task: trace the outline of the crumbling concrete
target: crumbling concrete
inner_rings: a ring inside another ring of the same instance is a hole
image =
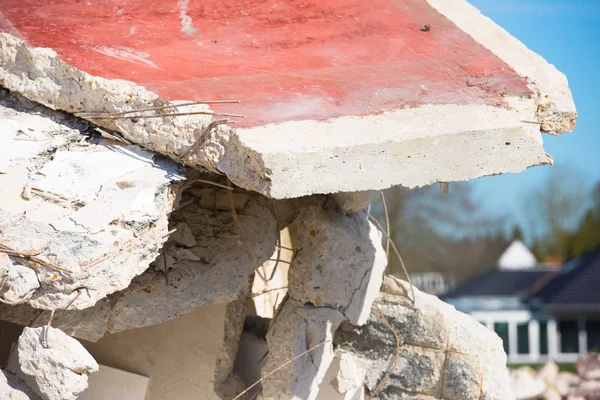
[[[529,78],[536,98],[527,98],[527,94],[504,95],[505,108],[482,104],[440,104],[393,110],[366,116],[349,115],[323,121],[315,120],[289,121],[235,130],[221,126],[209,130],[210,115],[189,115],[184,117],[155,117],[169,110],[149,111],[152,118],[100,117],[88,113],[120,113],[174,105],[132,82],[95,77],[65,63],[50,49],[30,49],[21,40],[7,33],[0,33],[0,82],[6,87],[48,107],[76,113],[129,141],[188,165],[220,170],[239,186],[275,198],[289,198],[318,193],[352,192],[386,188],[399,183],[410,188],[440,181],[448,182],[507,172],[519,172],[531,166],[551,163],[552,159],[543,151],[540,128],[535,122],[540,118],[542,129],[555,133],[573,130],[576,113],[565,77],[538,56],[528,51],[515,40],[505,41],[506,32],[493,26],[491,35],[498,30],[508,51],[497,54],[502,59],[524,67],[532,60],[535,66],[516,71]],[[188,155],[192,144],[202,138],[203,145]],[[499,46],[492,40],[481,40],[495,52]],[[471,154],[466,159],[455,154]],[[485,20],[483,26],[494,25]]]
[[[97,363],[79,342],[57,329],[50,327],[46,333],[46,328],[25,328],[19,338],[18,349],[19,364],[22,373],[32,377],[35,384],[32,388],[47,400],[74,400],[87,387],[88,375],[98,371],[99,367]]]
[[[339,99],[309,99],[310,109],[323,108],[323,114],[303,113],[302,90],[290,105],[269,103],[266,123],[249,123],[234,131],[206,105],[166,100],[134,82],[94,76],[61,60],[53,49],[29,48],[26,42],[7,33],[0,33],[0,84],[14,94],[0,93],[0,177],[0,318],[27,326],[19,342],[19,362],[33,389],[48,399],[73,399],[86,387],[86,374],[99,367],[76,341],[55,328],[47,328],[51,349],[42,348],[40,337],[48,320],[71,335],[97,342],[85,345],[102,363],[150,376],[148,400],[168,398],[232,398],[244,388],[233,367],[254,273],[253,295],[264,295],[256,313],[273,318],[266,335],[269,352],[263,370],[263,399],[361,399],[383,382],[378,398],[510,400],[501,339],[476,322],[433,297],[422,294],[395,278],[385,278],[384,290],[377,300],[386,262],[380,236],[363,211],[382,189],[399,184],[407,187],[469,179],[552,163],[552,158],[544,152],[540,130],[555,134],[574,129],[576,114],[565,76],[461,0],[402,0],[425,8],[440,27],[461,36],[452,52],[466,43],[486,61],[440,69],[452,79],[420,85],[400,80],[381,89],[366,84]],[[432,39],[428,29],[404,32],[413,44]],[[314,71],[323,80],[347,88],[348,83]],[[281,229],[289,228],[290,242],[282,247]],[[186,365],[185,373],[173,374],[173,364]],[[590,394],[598,388],[594,381],[581,389]],[[327,84],[319,83],[314,92],[328,93]],[[363,113],[364,100],[378,104]],[[263,282],[264,277],[279,272],[277,280]],[[283,260],[288,262],[289,277],[286,268],[274,269]],[[405,94],[424,99],[399,101]],[[0,30],[7,24],[0,11]],[[291,365],[265,376],[291,360]],[[157,66],[142,57],[143,65]]]
[[[264,372],[272,371],[294,357],[298,357],[292,365],[268,377],[262,384],[264,399],[316,399],[319,394],[319,387],[333,359],[332,337],[339,324],[344,320],[360,325],[367,321],[371,306],[378,294],[387,260],[381,244],[381,236],[374,226],[368,221],[366,213],[345,214],[332,202],[325,207],[309,206],[301,208],[289,228],[291,242],[294,248],[299,249],[289,267],[287,299],[276,313],[267,335],[269,354]],[[309,350],[308,354],[301,354]]]
[[[34,307],[44,309],[57,309],[68,303],[80,288],[86,289],[70,307],[80,309],[92,306],[106,295],[127,288],[133,277],[142,273],[156,257],[168,231],[168,213],[172,210],[174,198],[172,182],[179,179],[175,165],[135,146],[126,146],[86,135],[88,126],[63,114],[49,111],[39,106],[22,107],[2,92],[3,98],[0,108],[0,124],[8,151],[1,152],[4,170],[0,177],[0,250],[12,258],[15,265],[7,279],[4,297],[7,301],[26,301]]]
[[[267,340],[269,348],[269,355],[264,371],[272,371],[295,357],[316,346],[320,346],[294,361],[292,365],[275,373],[264,381],[262,395],[264,399],[300,399],[313,400],[318,398],[319,386],[333,358],[333,335],[344,317],[339,311],[331,308],[305,305],[291,298],[284,302],[267,335]]]
[[[53,325],[81,339],[97,341],[107,332],[115,333],[130,329],[160,324],[203,306],[232,303],[249,287],[248,279],[253,272],[254,266],[236,229],[230,209],[215,209],[212,205],[202,206],[203,195],[210,192],[210,197],[227,190],[200,183],[199,185],[185,191],[179,200],[180,207],[170,215],[169,228],[188,227],[186,243],[182,245],[182,236],[170,237],[164,246],[161,254],[149,269],[129,283],[129,287],[97,303],[94,307],[77,312],[57,310]],[[277,239],[277,222],[267,199],[261,196],[246,194],[244,204],[237,211],[238,219],[256,262],[260,265],[266,261],[274,251]],[[24,325],[41,326],[48,321],[49,313],[42,314],[26,305],[13,307],[0,305],[0,311],[3,319]]]
[[[502,341],[497,335],[467,315],[459,312],[436,297],[422,293],[414,288],[414,303],[412,297],[413,291],[406,282],[386,276],[382,289],[382,293],[374,304],[368,323],[360,328],[345,322],[340,326],[334,342],[337,349],[350,352],[366,364],[366,375],[364,383],[367,393],[372,393],[392,366],[396,366],[377,394],[379,399],[414,398],[436,398],[504,400],[514,398],[511,393],[506,370],[506,356],[502,349]],[[381,310],[400,341],[400,356],[396,363],[396,340],[394,334],[382,319],[377,308]]]
[[[369,221],[365,212],[346,215],[334,209],[325,210],[317,207],[303,208],[289,228],[292,242],[300,250],[290,267],[288,290],[291,297],[305,303],[310,303],[318,307],[325,306],[340,310],[351,323],[362,325],[368,318],[371,304],[377,296],[387,262],[386,256],[381,244],[381,235]]]

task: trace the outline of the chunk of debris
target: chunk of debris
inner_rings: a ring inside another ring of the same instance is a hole
[[[69,301],[74,290],[85,286],[85,292],[71,306],[77,310],[92,306],[108,294],[127,288],[132,278],[143,272],[156,257],[161,245],[167,240],[168,214],[173,208],[175,186],[171,184],[182,179],[178,174],[176,165],[136,146],[128,146],[86,135],[87,125],[70,116],[29,104],[18,97],[2,91],[0,95],[0,128],[13,151],[5,163],[4,173],[0,175],[0,252],[6,253],[12,262],[4,287],[3,298],[10,302],[23,300],[37,308],[50,310],[58,308]],[[32,128],[36,138],[21,137],[18,132],[31,132]],[[36,119],[29,118],[35,111]]]
[[[368,322],[360,328],[345,322],[341,324],[334,341],[337,349],[350,352],[366,364],[365,386],[370,396],[375,394],[381,399],[395,399],[405,395],[408,399],[417,394],[426,398],[505,400],[514,398],[511,392],[506,367],[506,358],[500,337],[469,316],[460,312],[437,298],[414,289],[416,298],[412,300],[409,284],[394,277],[385,277],[380,297],[375,302]],[[386,317],[384,322],[378,310]],[[397,348],[396,334],[400,342]]]
[[[18,354],[21,371],[25,374],[33,377],[36,384],[36,389],[46,400],[74,400],[87,387],[88,375],[98,371],[99,367],[94,359],[77,340],[70,337],[58,329],[47,326],[47,328],[24,328],[18,342]],[[45,329],[48,329],[47,335],[48,347],[44,344],[46,335]]]
[[[333,209],[327,210],[312,206],[302,209],[289,228],[292,243],[301,249],[290,267],[288,289],[291,297],[304,303],[311,303],[318,307],[325,306],[340,310],[351,323],[361,325],[369,318],[370,306],[378,295],[387,261],[385,253],[381,245],[381,234],[368,220],[367,214],[363,212],[346,215]]]
[[[328,367],[333,359],[333,335],[344,317],[339,311],[325,307],[315,307],[309,304],[304,305],[292,299],[288,299],[283,305],[275,319],[267,335],[269,354],[266,366],[263,371],[272,371],[304,352],[318,345],[318,347],[298,358],[291,365],[276,372],[263,381],[263,390],[262,395],[265,400],[286,399],[301,399],[312,400],[316,399],[319,391],[318,386],[324,377]]]

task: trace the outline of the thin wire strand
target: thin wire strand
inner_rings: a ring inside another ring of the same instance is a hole
[[[240,103],[240,100],[214,100],[212,101],[200,101],[184,103],[176,105],[173,105],[157,107],[145,108],[113,113],[91,112],[85,112],[75,113],[75,115],[80,117],[87,116],[99,115],[110,116],[120,116],[138,112],[157,111],[176,108],[195,105],[212,104],[221,104]]]
[[[391,246],[399,260],[404,273],[409,284],[412,296],[411,300],[414,306],[416,298],[414,293],[414,289],[409,274],[402,258],[393,240],[390,239]],[[372,214],[367,213],[368,217],[375,223],[383,234],[387,236],[385,232],[383,232],[383,228],[379,221],[371,215]]]
[[[234,223],[238,231],[238,233],[244,244],[246,248],[249,257],[252,263],[254,270],[259,276],[266,286],[268,284],[268,280],[266,278],[262,273],[257,263],[251,248],[249,245],[243,232],[236,212],[232,189],[228,191],[229,201]],[[231,181],[227,178],[227,184],[231,189]]]

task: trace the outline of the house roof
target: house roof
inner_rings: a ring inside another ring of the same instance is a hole
[[[578,309],[592,306],[596,308],[600,308],[600,248],[587,254],[564,265],[558,275],[540,290],[534,297],[540,300],[544,307],[558,309]]]
[[[495,269],[478,276],[464,283],[442,297],[446,299],[460,297],[479,296],[517,296],[525,293],[537,282],[543,277],[549,273],[549,270],[544,268],[533,268],[535,269],[517,270],[505,270]]]

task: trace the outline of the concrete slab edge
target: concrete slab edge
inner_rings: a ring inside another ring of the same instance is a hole
[[[541,125],[541,130],[551,134],[570,132],[574,129],[577,114],[566,76],[541,56],[527,48],[524,44],[483,14],[466,0],[426,0],[430,5],[478,42],[492,52],[511,67],[520,75],[529,79],[532,84],[530,86],[537,95],[536,101],[538,105],[536,116]]]

